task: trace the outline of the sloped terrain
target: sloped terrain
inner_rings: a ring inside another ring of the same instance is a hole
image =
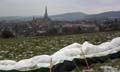
[[[50,17],[52,20],[65,21],[67,20],[68,21],[84,20],[89,19],[89,20],[93,20],[96,19],[94,20],[98,19],[96,20],[102,19],[103,20],[107,18],[120,18],[120,11],[107,11],[109,12],[105,12],[97,14],[88,14],[80,12],[73,12],[61,14],[55,15],[51,15]],[[14,22],[19,21],[25,21],[32,20],[33,17],[31,16],[8,16],[4,17],[0,17],[0,21],[6,20],[9,21],[16,21]],[[34,16],[37,18],[42,18],[42,16]]]
[[[9,39],[0,39],[0,58],[1,60],[6,59],[18,60],[30,58],[37,55],[48,54],[52,54],[57,51],[66,46],[76,42],[76,43],[80,43],[81,44],[86,41],[90,41],[88,42],[95,44],[99,44],[106,41],[110,40],[116,37],[119,37],[120,36],[120,32],[118,31],[114,31],[112,32],[108,32],[92,33],[78,34],[74,35],[58,36],[48,36],[32,37],[24,37]]]

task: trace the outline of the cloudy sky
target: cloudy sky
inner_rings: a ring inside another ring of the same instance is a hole
[[[43,15],[44,13],[44,9],[47,4],[48,10],[49,15],[53,15],[65,13],[70,12],[82,12],[90,14],[97,13],[99,13],[107,11],[119,11],[120,9],[120,0],[0,0],[0,16],[28,16]]]

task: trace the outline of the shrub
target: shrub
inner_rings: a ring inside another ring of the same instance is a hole
[[[3,38],[11,38],[15,37],[15,35],[12,31],[7,28],[6,28],[4,29],[3,29],[0,36]]]

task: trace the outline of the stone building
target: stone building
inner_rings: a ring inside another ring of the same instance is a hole
[[[33,17],[32,23],[35,25],[40,25],[44,24],[44,25],[49,23],[51,20],[48,15],[47,8],[46,6],[45,11],[45,13],[43,18],[37,18]]]

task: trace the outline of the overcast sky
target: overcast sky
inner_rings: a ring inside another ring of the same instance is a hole
[[[53,15],[65,13],[70,12],[82,12],[90,14],[97,13],[99,13],[107,11],[119,11],[120,9],[120,0],[0,0],[0,16],[31,16],[40,15],[40,16],[44,14],[44,9],[47,4],[48,10],[49,15]]]

